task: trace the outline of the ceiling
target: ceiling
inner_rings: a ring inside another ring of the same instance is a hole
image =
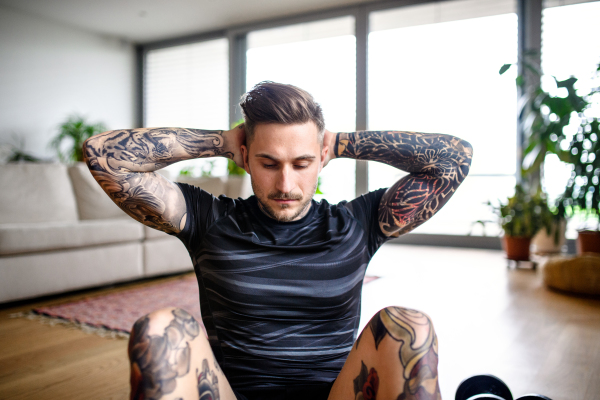
[[[15,10],[24,12],[61,23],[94,32],[119,37],[132,42],[142,43],[216,30],[234,26],[299,14],[312,12],[376,0],[0,0],[0,5]]]

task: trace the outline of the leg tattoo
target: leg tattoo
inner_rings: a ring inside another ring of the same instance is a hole
[[[353,380],[354,384],[355,400],[376,400],[377,393],[379,385],[379,379],[376,370],[372,367],[369,371],[364,363],[365,362],[361,362],[361,370],[358,376]]]
[[[369,325],[375,340],[376,350],[384,337],[388,336],[401,343],[399,354],[400,362],[404,370],[405,385],[403,393],[399,396],[398,400],[440,399],[437,375],[438,354],[437,339],[431,321],[426,315],[420,312],[396,307],[389,307],[382,310],[370,321]]]
[[[149,328],[149,320],[148,316],[136,322],[131,333],[129,344],[129,353],[131,365],[131,400],[146,399],[152,400],[161,398],[165,394],[172,393],[176,387],[176,378],[184,376],[189,373],[190,363],[190,351],[189,342],[199,335],[200,328],[195,319],[185,311],[180,309],[176,309],[172,311],[174,318],[166,328],[162,336],[148,334]]]
[[[216,372],[209,370],[209,364],[207,359],[204,359],[202,363],[202,372],[196,371],[198,384],[199,400],[220,400],[218,385],[218,378]],[[215,368],[218,365],[215,361]]]

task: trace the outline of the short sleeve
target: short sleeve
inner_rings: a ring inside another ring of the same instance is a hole
[[[378,219],[378,210],[381,199],[387,189],[383,188],[360,196],[346,204],[346,207],[353,216],[361,225],[367,234],[368,240],[368,247],[369,255],[372,256],[382,244],[391,238],[382,234]]]
[[[223,211],[224,202],[220,199],[205,191],[198,187],[183,183],[175,182],[179,187],[182,193],[186,203],[186,210],[187,216],[185,226],[181,232],[172,235],[178,237],[189,249],[191,243],[197,243],[202,240],[203,235]]]

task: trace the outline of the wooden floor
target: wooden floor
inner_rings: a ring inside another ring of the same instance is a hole
[[[600,399],[600,300],[571,296],[547,290],[542,284],[540,271],[507,270],[502,254],[496,251],[452,249],[398,245],[386,245],[375,256],[367,272],[382,277],[365,286],[363,291],[362,326],[379,309],[388,305],[401,305],[426,311],[432,318],[438,334],[440,359],[439,373],[443,399],[453,399],[456,388],[462,380],[474,374],[491,373],[503,379],[511,388],[515,397],[535,391],[556,400]],[[105,338],[62,326],[49,326],[34,320],[9,318],[10,314],[29,310],[35,306],[60,303],[91,295],[96,295],[155,282],[144,282],[41,301],[0,309],[0,399],[124,399],[128,397],[128,365],[126,353],[126,340]]]

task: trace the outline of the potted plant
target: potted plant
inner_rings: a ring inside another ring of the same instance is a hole
[[[515,187],[515,194],[507,199],[506,203],[501,202],[496,206],[488,202],[494,211],[498,216],[498,221],[504,233],[502,240],[507,259],[518,261],[529,261],[531,240],[534,236],[543,226],[547,226],[550,222],[549,213],[546,211],[548,207],[545,198],[539,190],[533,197],[528,193],[522,185],[518,184]]]
[[[525,140],[523,153],[522,176],[528,178],[540,188],[540,179],[531,174],[544,174],[543,165],[547,154],[556,154],[560,160],[573,165],[573,172],[564,194],[554,212],[554,226],[549,230],[544,230],[536,236],[536,248],[549,243],[549,236],[554,236],[554,244],[558,249],[565,236],[559,232],[566,230],[566,217],[575,215],[583,216],[584,220],[597,220],[599,203],[598,182],[600,171],[600,165],[596,156],[600,156],[600,148],[598,144],[598,118],[591,118],[588,114],[594,102],[594,95],[599,92],[598,87],[580,96],[575,88],[577,78],[573,77],[563,80],[559,80],[552,76],[557,89],[562,89],[567,95],[553,95],[543,90],[539,84],[525,90],[524,76],[517,76],[517,83],[523,94],[519,102],[519,123],[524,135]],[[600,252],[600,233],[596,222],[596,228],[582,231],[578,237],[587,236],[583,239],[578,239],[578,244],[590,237],[596,243],[591,246]],[[539,79],[542,75],[540,70],[532,63],[525,62],[524,67]],[[577,125],[578,132],[570,139],[566,133],[566,127]],[[513,64],[505,64],[500,70],[500,74],[506,72]],[[596,70],[600,71],[600,64]]]
[[[0,163],[9,162],[7,163],[28,162],[48,162],[49,160],[42,159],[30,153],[25,150],[25,139],[16,135],[17,134],[11,134],[12,143],[0,143]]]
[[[83,162],[83,144],[85,140],[94,135],[107,130],[104,124],[100,123],[92,124],[87,123],[84,117],[77,115],[73,115],[67,119],[68,120],[59,126],[59,133],[50,143],[50,147],[56,150],[59,158],[62,162]],[[65,140],[70,142],[66,151],[63,151],[64,147],[63,144]]]
[[[579,253],[590,252],[600,253],[600,189],[599,185],[600,175],[600,119],[593,115],[593,109],[600,106],[600,87],[595,87],[582,96],[584,104],[582,109],[577,114],[577,132],[572,136],[567,149],[569,157],[568,162],[574,166],[563,197],[564,205],[570,215],[579,217],[583,222],[583,228],[579,230],[577,245]],[[600,75],[600,63],[596,71],[596,80]],[[577,78],[572,78],[574,84]]]
[[[583,222],[583,229],[579,229],[577,243],[578,253],[591,252],[600,253],[600,192],[599,188],[600,170],[600,146],[598,142],[600,135],[598,118],[590,121],[582,119],[582,123],[578,133],[574,137],[569,147],[573,155],[573,170],[563,197],[564,205],[571,215],[579,217]]]

